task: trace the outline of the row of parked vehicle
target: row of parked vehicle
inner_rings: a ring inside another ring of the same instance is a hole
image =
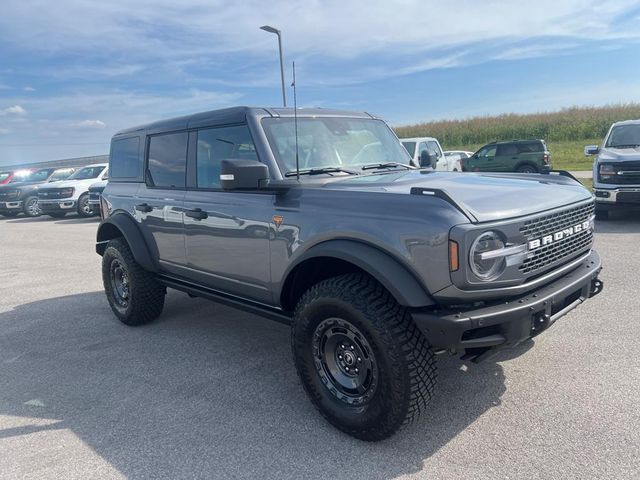
[[[548,173],[551,169],[551,155],[544,140],[535,139],[494,142],[485,145],[476,152],[462,151],[444,151],[436,138],[431,137],[401,138],[403,145],[412,157],[414,162],[422,167],[431,167],[438,171],[502,172],[533,173]]]
[[[30,217],[36,217],[45,214],[55,218],[62,218],[68,213],[76,213],[82,217],[88,217],[96,215],[99,210],[99,195],[106,185],[108,173],[108,164],[94,164],[77,169],[71,168],[47,168],[24,170],[19,172],[6,172],[0,173],[0,178],[9,179],[0,188],[0,215],[7,217],[15,217],[21,214]]]

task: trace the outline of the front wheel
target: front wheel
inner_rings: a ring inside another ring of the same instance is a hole
[[[93,208],[89,203],[89,197],[86,193],[82,195],[78,200],[77,211],[80,217],[86,218],[94,215]]]
[[[32,196],[25,199],[23,205],[23,212],[26,216],[31,217],[38,217],[41,213],[38,204],[38,199],[36,196]]]
[[[109,241],[103,255],[102,264],[102,273],[104,289],[109,303],[115,315],[125,324],[132,326],[142,325],[151,322],[159,316],[163,309],[166,290],[154,277],[137,263],[127,243],[120,238]]]
[[[398,305],[394,298],[375,280],[363,274],[348,274],[321,281],[304,294],[295,310],[292,332],[292,348],[294,360],[301,382],[314,405],[329,422],[346,433],[362,440],[377,441],[389,437],[404,425],[412,422],[426,406],[432,395],[436,380],[435,358],[426,340],[413,322],[407,309]]]

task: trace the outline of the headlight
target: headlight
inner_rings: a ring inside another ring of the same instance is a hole
[[[599,167],[599,172],[601,179],[610,179],[617,174],[613,165],[601,164]]]
[[[73,196],[74,192],[74,188],[71,187],[69,188],[62,189],[60,193],[62,198],[70,197]]]
[[[470,252],[470,266],[473,273],[480,279],[484,281],[489,281],[500,275],[505,270],[506,262],[504,256],[488,258],[483,258],[483,253],[489,252],[495,250],[503,249],[506,246],[500,234],[493,231],[487,231],[478,237],[472,245]]]

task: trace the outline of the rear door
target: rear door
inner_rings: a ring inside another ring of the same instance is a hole
[[[182,131],[154,135],[147,137],[145,172],[145,181],[139,188],[134,203],[134,215],[139,222],[147,244],[156,250],[152,255],[156,255],[164,269],[173,273],[181,273],[180,268],[186,266],[186,256],[184,244],[183,212],[186,181],[186,169],[188,132]]]
[[[266,192],[251,192],[223,191],[220,187],[220,160],[234,158],[259,160],[247,124],[204,128],[192,131],[190,135],[188,186],[185,199],[185,214],[184,219],[186,252],[190,276],[210,288],[265,303],[272,303],[272,298],[269,287],[270,279],[270,254],[269,239],[272,234],[270,224],[274,214],[274,194]]]

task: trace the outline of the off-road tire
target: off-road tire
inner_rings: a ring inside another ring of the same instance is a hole
[[[322,281],[310,288],[301,298],[294,312],[291,341],[294,361],[300,379],[313,404],[330,423],[347,434],[365,441],[378,441],[387,438],[404,426],[414,421],[426,407],[433,394],[436,382],[436,368],[435,357],[426,340],[414,323],[407,309],[399,305],[386,289],[374,279],[364,274],[346,274]],[[356,404],[350,404],[339,398],[332,392],[319,372],[317,351],[314,347],[318,334],[317,329],[333,319],[339,319],[357,329],[371,348],[377,367],[377,386],[367,400]]]
[[[109,241],[103,255],[102,264],[102,275],[105,292],[109,303],[114,313],[120,321],[129,326],[136,326],[146,324],[156,319],[161,313],[163,309],[166,290],[150,273],[145,270],[136,262],[128,245],[121,237]],[[115,265],[114,261],[118,263],[126,275],[128,288],[128,298],[124,304],[112,280],[112,270]]]
[[[30,217],[36,217],[40,216],[40,212],[37,206],[37,202],[38,198],[37,196],[30,196],[25,199],[23,203],[23,212],[25,216]],[[35,200],[35,212],[31,205]]]
[[[53,213],[48,213],[47,215],[53,218],[60,219],[58,218],[62,218],[66,216],[67,212],[51,212]]]
[[[95,215],[92,207],[89,203],[89,197],[88,193],[84,193],[79,197],[77,205],[77,212],[80,217],[85,218],[91,217]]]
[[[533,165],[529,164],[523,164],[517,167],[516,172],[518,173],[538,173],[538,169]]]

